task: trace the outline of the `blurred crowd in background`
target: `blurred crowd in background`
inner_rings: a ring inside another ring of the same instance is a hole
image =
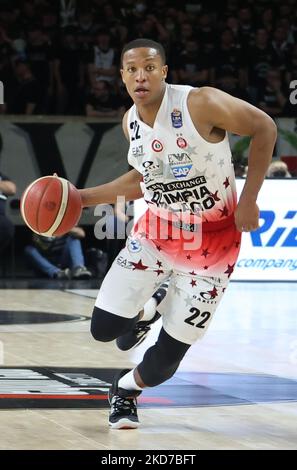
[[[107,117],[122,116],[131,103],[120,78],[120,53],[123,45],[134,38],[150,38],[162,43],[166,49],[169,68],[168,82],[196,86],[208,85],[217,87],[237,97],[242,98],[259,107],[273,117],[296,115],[296,110],[289,100],[291,80],[297,79],[297,15],[296,0],[273,1],[229,0],[200,2],[187,0],[183,2],[170,0],[51,0],[0,0],[0,79],[4,85],[6,104],[1,106],[1,113],[20,114],[81,115]]]

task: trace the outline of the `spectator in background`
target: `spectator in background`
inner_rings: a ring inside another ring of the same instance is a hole
[[[247,91],[239,86],[237,77],[235,77],[231,71],[226,70],[216,82],[216,86],[227,93],[228,93],[237,98],[242,99],[246,101],[251,102],[251,98]]]
[[[259,96],[259,107],[265,112],[271,116],[276,117],[282,115],[287,100],[282,90],[282,84],[280,70],[276,69],[271,69],[267,72],[267,76],[265,82],[264,88],[260,91]]]
[[[91,94],[87,97],[85,110],[87,117],[122,117],[125,111],[125,107],[121,106],[119,101],[116,97],[111,94],[110,84],[103,80],[95,82]]]
[[[221,76],[227,72],[232,73],[234,77],[238,78],[241,87],[245,87],[247,83],[247,70],[240,46],[241,45],[235,44],[233,34],[230,29],[226,29],[221,33],[220,40],[220,45],[214,53],[214,56],[212,60],[213,64],[215,64],[214,71],[214,75],[212,74],[212,83],[215,83]]]
[[[110,44],[111,40],[110,34],[102,29],[96,34],[95,43],[88,59],[88,69],[89,81],[92,87],[96,81],[103,80],[112,83],[114,83],[116,76],[116,68],[117,58],[115,49],[112,48]]]
[[[69,28],[64,28],[61,39],[61,46],[55,51],[54,70],[54,74],[56,86],[57,108],[58,114],[76,114],[79,112],[82,105],[83,97],[82,99],[84,82],[84,65],[81,56],[76,36],[77,31],[75,27],[67,27]]]
[[[15,64],[15,74],[17,81],[17,85],[14,91],[11,105],[8,111],[12,114],[27,114],[25,115],[40,114],[42,107],[42,94],[40,84],[33,75],[30,66],[28,62],[19,60]]]
[[[76,25],[76,0],[59,0],[60,6],[59,8],[60,24],[62,28],[67,26]]]
[[[28,31],[28,39],[26,49],[25,48],[26,59],[30,64],[33,76],[36,78],[40,85],[42,97],[42,112],[47,112],[49,99],[53,96],[54,88],[53,90],[54,80],[54,69],[53,52],[51,46],[39,25],[32,25]]]
[[[269,43],[269,39],[267,31],[263,28],[259,28],[256,32],[255,45],[248,49],[249,77],[249,87],[253,96],[255,103],[258,98],[257,93],[258,89],[264,86],[265,81],[267,72],[275,63],[275,56],[274,51],[272,47]]]
[[[86,268],[81,243],[81,239],[85,237],[85,231],[80,227],[75,227],[67,234],[60,237],[46,237],[34,234],[32,239],[33,244],[25,247],[25,255],[29,264],[38,272],[43,274],[50,278],[57,279],[91,279],[92,273]]]
[[[12,61],[14,54],[13,44],[11,40],[7,35],[6,31],[4,27],[0,26],[0,81],[3,83],[5,91],[5,104],[0,105],[0,114],[7,112],[7,103],[10,102],[13,91],[14,74],[12,66]]]
[[[16,187],[14,183],[10,179],[0,172],[0,256],[9,244],[12,240],[14,236],[14,226],[11,222],[6,215],[6,211],[5,210],[7,197],[16,194]],[[0,147],[2,147],[2,142],[0,139]]]
[[[205,55],[201,49],[199,41],[192,39],[190,39],[186,42],[184,50],[180,53],[177,61],[175,67],[177,74],[178,83],[182,84],[186,83],[192,86],[199,87],[205,85],[209,83],[210,69],[210,63],[206,54]]]
[[[272,178],[290,178],[291,176],[290,172],[288,171],[288,167],[286,163],[282,161],[278,160],[277,161],[273,161],[269,166],[266,176]]]

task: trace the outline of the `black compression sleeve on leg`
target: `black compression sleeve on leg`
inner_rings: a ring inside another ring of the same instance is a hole
[[[162,327],[157,341],[155,345],[148,349],[145,354],[141,363],[136,367],[144,384],[151,387],[161,384],[170,378],[175,372],[188,349],[189,349],[190,345],[179,341],[168,335]]]
[[[116,315],[94,306],[93,313],[91,321],[91,334],[97,341],[108,342],[113,340],[126,333],[133,328],[136,323],[139,319],[139,314],[133,318],[127,318]]]

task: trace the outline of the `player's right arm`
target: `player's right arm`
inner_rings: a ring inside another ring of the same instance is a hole
[[[81,195],[83,208],[99,204],[109,204],[116,203],[117,199],[117,196],[124,196],[127,201],[139,199],[143,196],[140,186],[140,183],[142,179],[142,175],[137,170],[133,169],[116,179],[108,183],[94,187],[79,190]],[[127,111],[123,118],[123,131],[128,141],[129,137],[127,127]]]

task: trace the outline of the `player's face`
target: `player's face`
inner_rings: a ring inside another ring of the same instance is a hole
[[[130,49],[123,55],[123,67],[121,70],[122,79],[126,86],[128,92],[136,105],[143,105],[150,104],[157,100],[162,95],[164,88],[164,81],[167,75],[167,65],[163,65],[161,57],[155,49],[151,48],[142,47],[140,48]]]

